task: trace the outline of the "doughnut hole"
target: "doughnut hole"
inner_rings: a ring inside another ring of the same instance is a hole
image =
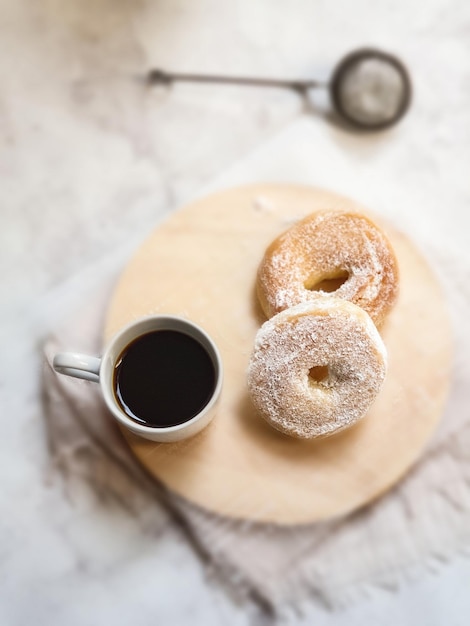
[[[319,366],[314,366],[309,370],[308,375],[310,381],[316,384],[324,384],[328,379],[330,374],[328,365],[317,365]]]
[[[304,286],[308,291],[321,291],[327,293],[332,293],[338,290],[349,278],[349,273],[345,270],[339,269],[327,275],[323,275],[320,280],[314,279],[305,281]]]

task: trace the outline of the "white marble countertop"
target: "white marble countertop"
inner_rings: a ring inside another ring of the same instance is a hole
[[[229,2],[210,0],[118,1],[0,0],[0,143],[0,199],[2,300],[0,329],[4,357],[0,364],[2,409],[0,516],[0,623],[5,625],[172,624],[247,624],[257,620],[251,606],[228,596],[205,572],[194,553],[166,520],[152,533],[143,533],[125,518],[111,515],[91,501],[77,510],[65,495],[59,480],[50,480],[38,384],[38,342],[59,320],[77,295],[83,274],[124,258],[155,223],[301,115],[303,105],[295,94],[274,90],[186,85],[149,89],[141,81],[142,74],[153,65],[175,70],[271,76],[324,77],[343,53],[368,43],[396,52],[411,66],[417,88],[416,109],[420,116],[421,134],[401,132],[402,145],[415,149],[425,130],[430,137],[415,171],[402,171],[403,177],[422,176],[422,186],[433,184],[452,215],[455,198],[469,197],[465,168],[469,161],[470,127],[469,54],[470,8],[463,0],[432,0],[424,6],[415,2],[295,0],[289,4],[265,0]],[[470,613],[470,563],[461,555],[397,592],[377,591],[364,601],[332,614],[313,603],[300,615],[286,614],[282,623],[467,625]],[[353,145],[365,166],[384,137],[380,134]],[[468,230],[464,229],[458,243],[465,247]]]

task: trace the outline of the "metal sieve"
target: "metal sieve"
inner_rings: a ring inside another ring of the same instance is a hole
[[[149,84],[171,84],[175,82],[218,83],[264,87],[285,88],[293,90],[303,95],[308,95],[309,90],[321,88],[328,89],[333,108],[339,118],[350,126],[361,130],[377,130],[387,128],[398,122],[406,112],[410,104],[412,90],[410,77],[403,63],[394,55],[372,48],[364,48],[352,52],[342,58],[333,71],[330,81],[254,78],[248,77],[178,73],[154,69],[150,70],[147,76]]]

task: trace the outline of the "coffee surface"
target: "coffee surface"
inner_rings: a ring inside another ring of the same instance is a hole
[[[144,425],[157,428],[173,426],[187,422],[201,411],[210,400],[215,389],[216,377],[214,365],[210,356],[204,347],[195,339],[181,332],[172,330],[159,330],[142,335],[127,346],[118,359],[114,374],[114,392],[119,405],[130,418]]]

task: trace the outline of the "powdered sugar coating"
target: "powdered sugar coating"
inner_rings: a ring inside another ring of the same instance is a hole
[[[379,392],[386,375],[387,359],[385,346],[370,316],[357,306],[345,300],[317,296],[314,301],[301,304],[283,311],[264,323],[257,334],[248,370],[248,386],[253,403],[261,415],[275,428],[289,435],[300,438],[311,438],[330,435],[355,423],[364,416]],[[328,366],[328,377],[320,382],[316,382],[308,375],[312,368]]]
[[[335,297],[351,301],[367,311],[377,325],[381,324],[396,300],[398,293],[398,265],[390,244],[381,230],[369,219],[362,214],[346,211],[326,211],[315,213],[303,219],[275,240],[268,248],[258,270],[257,289],[259,300],[267,317],[271,317],[283,310],[300,303],[313,300],[320,294],[328,298]],[[345,282],[331,294],[315,288],[322,281],[336,278],[342,275],[346,277]]]

